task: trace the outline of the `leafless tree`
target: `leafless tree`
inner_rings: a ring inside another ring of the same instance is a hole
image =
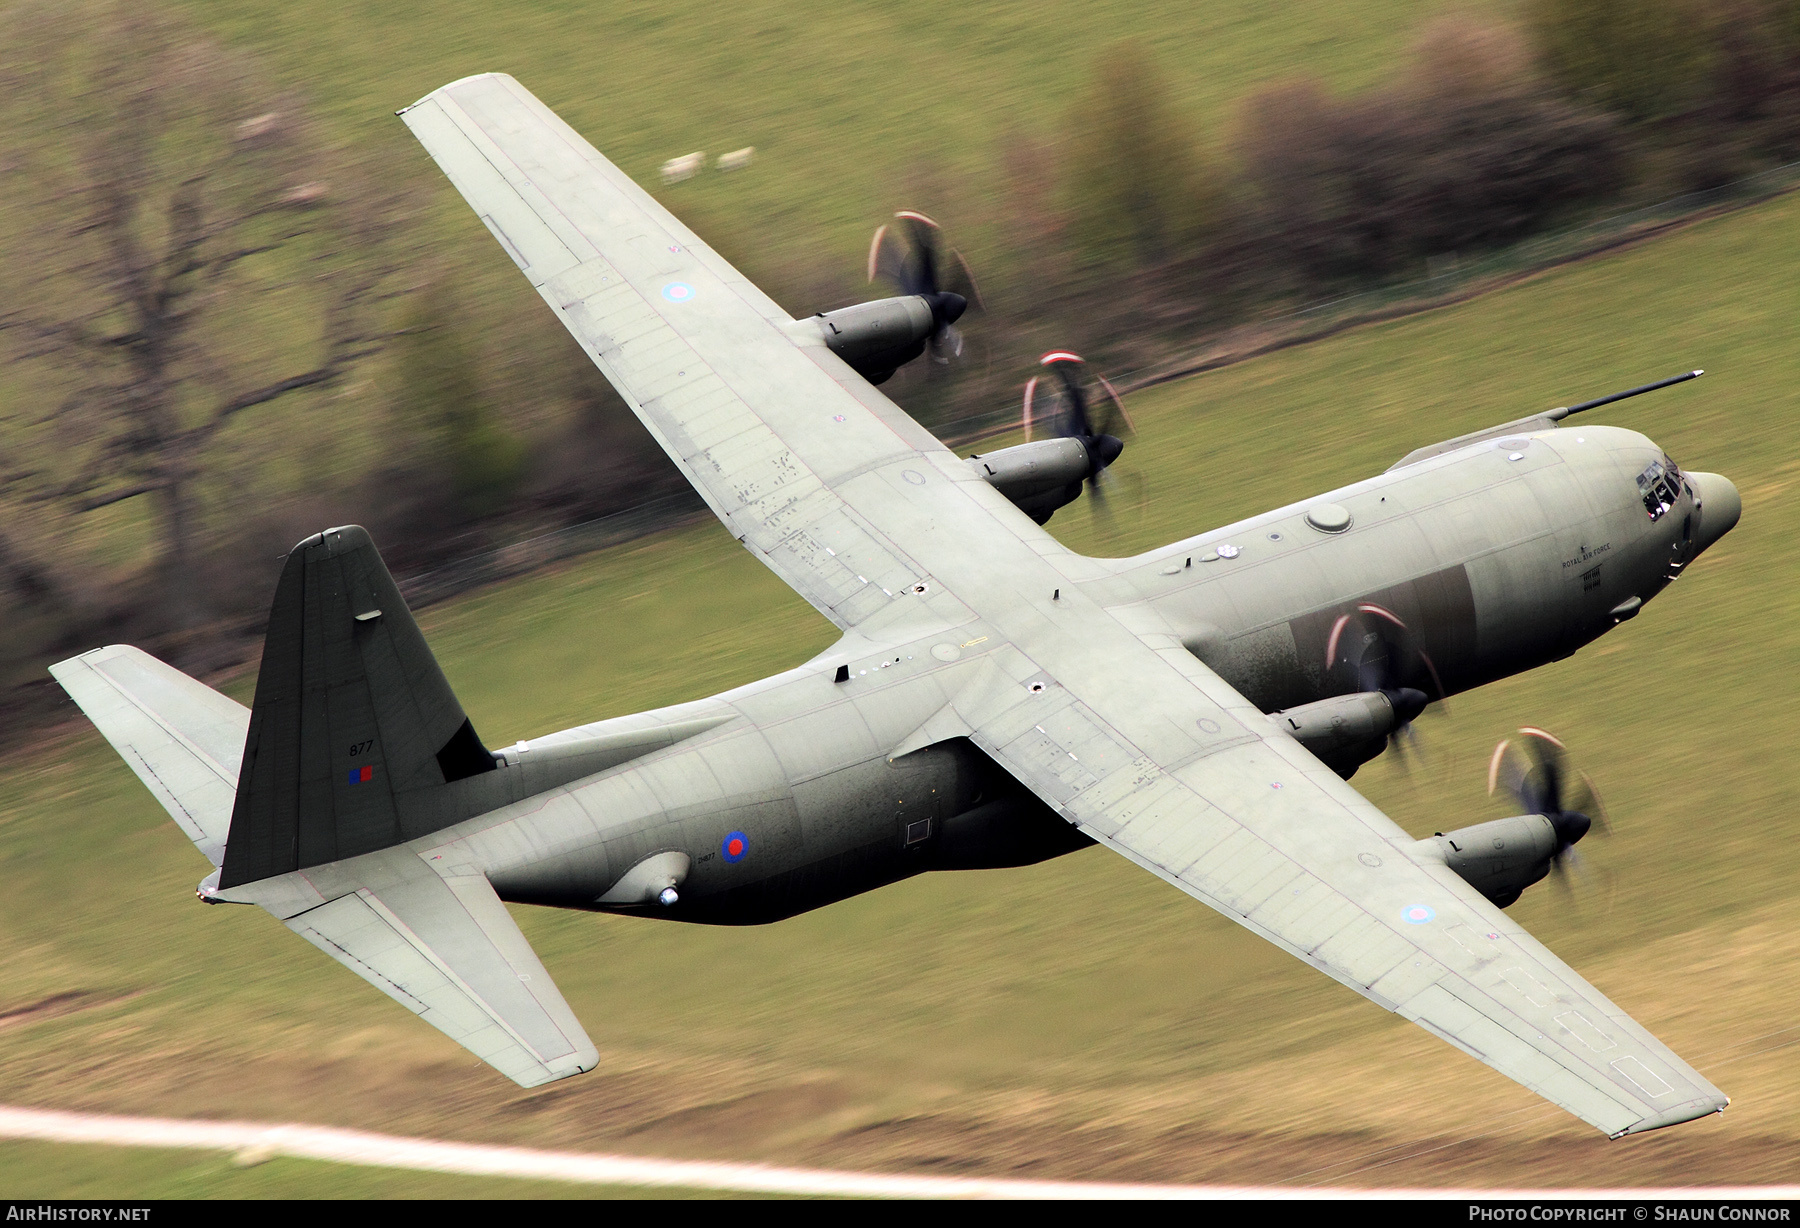
[[[155,532],[157,588],[169,626],[189,625],[201,617],[194,572],[208,489],[246,450],[221,445],[247,415],[283,401],[317,415],[320,389],[338,382],[379,348],[402,261],[394,239],[402,212],[399,196],[344,152],[330,150],[294,94],[277,91],[255,64],[141,3],[127,7],[33,4],[11,10],[0,33],[0,192],[10,219],[0,230],[0,354],[11,360],[0,377],[0,524],[29,525],[146,498]]]

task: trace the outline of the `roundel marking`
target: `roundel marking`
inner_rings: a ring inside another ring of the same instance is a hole
[[[1436,913],[1431,907],[1420,904],[1415,904],[1404,909],[1402,914],[1403,920],[1410,924],[1425,924],[1434,920]]]
[[[673,282],[664,286],[661,292],[663,297],[668,301],[676,303],[681,303],[689,301],[695,296],[695,291],[690,285],[680,282]]]
[[[744,832],[734,830],[726,835],[721,845],[721,852],[725,860],[730,863],[736,863],[742,860],[747,855],[749,846],[747,837]]]

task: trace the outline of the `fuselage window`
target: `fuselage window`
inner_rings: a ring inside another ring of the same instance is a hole
[[[1661,461],[1653,461],[1637,478],[1637,484],[1650,520],[1655,521],[1672,509],[1680,497],[1681,487],[1681,475],[1678,465],[1665,455]]]

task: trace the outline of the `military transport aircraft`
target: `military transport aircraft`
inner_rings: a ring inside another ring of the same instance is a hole
[[[786,673],[707,699],[566,730],[490,752],[457,701],[365,530],[332,528],[293,548],[277,587],[250,711],[132,647],[109,646],[58,664],[52,672],[211,862],[201,899],[255,904],[524,1086],[593,1069],[599,1055],[501,901],[726,923],[768,922],[929,869],[1027,864],[1097,842],[1614,1137],[1719,1112],[1728,1098],[1501,911],[1584,833],[1589,819],[1563,800],[1556,757],[1512,773],[1529,814],[1417,841],[1352,789],[1346,778],[1428,701],[1564,657],[1632,616],[1738,520],[1738,493],[1723,476],[1683,471],[1644,435],[1608,426],[1558,427],[1575,405],[1422,448],[1368,480],[1128,559],[1083,558],[1039,527],[1119,450],[1094,424],[969,460],[950,452],[870,383],[946,335],[967,297],[915,278],[907,295],[793,320],[511,77],[491,73],[447,84],[400,114],[489,230],[738,540],[843,631],[833,648]]]

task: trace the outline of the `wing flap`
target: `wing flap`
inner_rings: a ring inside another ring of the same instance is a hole
[[[532,1087],[594,1068],[598,1052],[487,880],[476,873],[440,877],[421,862],[419,871],[375,889],[365,886],[284,920],[288,927],[521,1085]]]
[[[114,644],[53,665],[49,670],[211,864],[222,864],[250,713],[247,708],[135,647]]]

